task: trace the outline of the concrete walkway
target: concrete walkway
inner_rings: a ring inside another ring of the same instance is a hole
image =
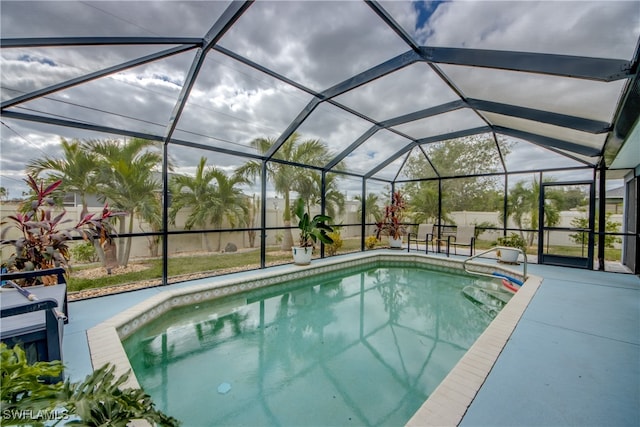
[[[529,264],[529,272],[544,278],[543,282],[462,421],[463,426],[640,426],[640,280],[637,276]],[[86,330],[157,293],[172,288],[197,284],[200,280],[186,283],[70,303],[70,323],[65,327],[63,349],[67,375],[73,380],[80,380],[92,370],[87,341]]]
[[[640,426],[640,280],[637,276],[545,266],[530,265],[530,273],[544,277],[544,281],[528,307],[488,377],[461,422],[460,426]]]

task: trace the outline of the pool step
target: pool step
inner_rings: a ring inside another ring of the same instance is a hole
[[[486,289],[476,286],[470,285],[463,288],[462,292],[465,297],[472,302],[483,311],[492,317],[495,317],[511,298],[511,294],[497,290]]]

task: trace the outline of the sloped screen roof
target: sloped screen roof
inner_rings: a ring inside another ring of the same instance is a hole
[[[493,138],[499,167],[486,173],[597,165],[612,137],[618,115],[637,74],[640,9],[634,1],[556,2],[501,1],[461,2],[260,1],[254,2],[190,1],[89,1],[3,1],[1,10],[2,62],[2,175],[20,177],[27,157],[55,151],[60,138],[94,138],[101,135],[136,136],[256,158],[277,158],[277,148],[295,132],[325,142],[336,157],[322,168],[338,168],[352,175],[390,180],[403,177],[400,170],[409,156],[429,156],[431,146],[466,137],[472,151],[474,138]],[[262,155],[249,143],[260,136],[277,140],[274,149]],[[425,178],[447,176],[447,166],[433,164]]]

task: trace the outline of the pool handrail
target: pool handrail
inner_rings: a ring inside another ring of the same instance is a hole
[[[500,246],[496,246],[491,248],[480,253],[478,253],[465,259],[463,262],[463,268],[466,273],[471,274],[492,277],[496,278],[493,274],[489,274],[481,272],[470,270],[467,269],[467,263],[473,259],[481,256],[488,253],[503,249],[515,250],[523,255],[523,277],[525,281],[527,278],[527,255],[524,251],[519,248]]]

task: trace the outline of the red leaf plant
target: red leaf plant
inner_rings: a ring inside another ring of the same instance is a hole
[[[397,239],[406,234],[406,226],[403,224],[406,207],[406,203],[402,195],[398,190],[392,194],[392,200],[390,205],[385,206],[383,219],[376,224],[376,238],[379,239],[381,235],[386,235],[392,237],[393,239]]]
[[[32,191],[34,196],[32,200],[23,203],[30,204],[25,212],[21,212],[8,216],[1,222],[2,230],[0,245],[5,246],[12,245],[16,251],[2,265],[9,271],[26,271],[41,270],[56,267],[69,268],[70,250],[68,243],[77,235],[84,240],[93,242],[98,241],[102,247],[110,241],[115,231],[109,219],[125,213],[111,211],[106,203],[101,213],[91,213],[86,215],[73,226],[64,227],[73,221],[65,218],[66,210],[54,215],[55,204],[53,196],[58,187],[62,184],[62,180],[58,180],[46,186],[43,181],[37,182],[32,176],[28,176],[25,181]],[[23,236],[16,239],[5,239],[6,234],[13,228],[19,229]],[[32,282],[24,285],[32,285],[38,282]]]

